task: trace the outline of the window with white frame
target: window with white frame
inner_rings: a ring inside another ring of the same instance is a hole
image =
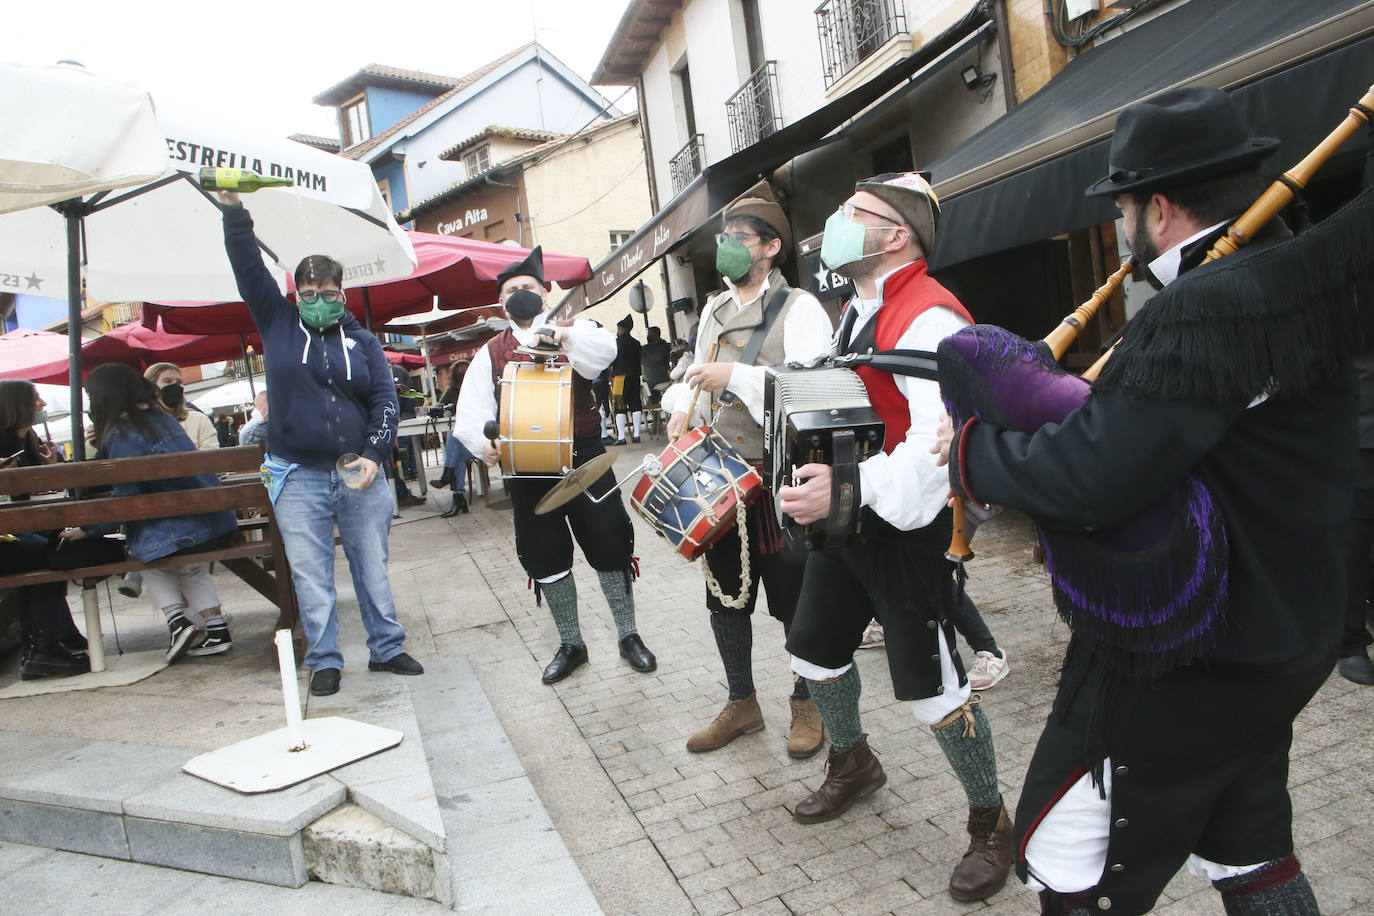
[[[365,95],[360,95],[355,99],[348,102],[341,107],[340,113],[342,144],[344,150],[371,138],[370,120]]]
[[[615,251],[627,242],[633,234],[633,230],[609,230],[610,249],[611,253]]]
[[[490,168],[490,144],[484,144],[463,155],[463,159],[466,175],[472,177]]]

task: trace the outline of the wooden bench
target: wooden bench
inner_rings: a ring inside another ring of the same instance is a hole
[[[265,449],[259,445],[132,458],[65,463],[36,467],[0,470],[0,494],[13,495],[69,491],[63,496],[38,496],[30,500],[0,504],[0,532],[13,534],[231,510],[258,516],[240,522],[240,532],[229,545],[141,563],[128,556],[120,562],[63,570],[43,569],[0,577],[0,590],[63,580],[81,582],[92,672],[105,670],[96,583],[103,578],[131,571],[218,561],[279,608],[278,628],[291,629],[299,641],[299,615],[288,563],[270,501],[259,475]],[[89,498],[72,498],[70,492],[106,491],[116,484],[194,476],[204,473],[222,476],[223,486],[127,496],[100,495]],[[259,532],[261,540],[245,540],[245,532]]]

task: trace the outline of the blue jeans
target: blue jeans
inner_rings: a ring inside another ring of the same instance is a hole
[[[453,491],[456,495],[464,492],[466,477],[467,462],[475,458],[457,437],[450,433],[447,438],[444,463],[445,467],[451,468],[454,476]]]
[[[385,479],[380,473],[365,490],[351,490],[343,484],[336,471],[298,468],[289,474],[273,507],[288,556],[308,648],[305,660],[308,669],[343,668],[343,658],[337,647],[338,618],[334,577],[334,526],[336,521],[365,627],[371,661],[385,662],[404,651],[405,631],[397,619],[388,569],[388,538],[393,508]]]

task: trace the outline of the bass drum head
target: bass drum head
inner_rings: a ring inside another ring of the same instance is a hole
[[[510,362],[503,371],[499,403],[500,463],[504,475],[532,474],[560,475],[573,468],[572,367],[536,363]]]

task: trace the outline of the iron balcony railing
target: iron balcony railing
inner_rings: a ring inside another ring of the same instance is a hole
[[[701,173],[704,167],[704,150],[703,135],[698,133],[692,136],[684,146],[672,156],[669,162],[670,173],[675,194],[679,193],[687,187],[695,177]]]
[[[907,32],[902,0],[826,0],[815,11],[822,57],[824,80],[827,89],[896,36]]]
[[[782,127],[776,66],[776,61],[767,61],[752,74],[740,89],[726,102],[727,116],[731,136],[732,152],[738,152],[772,134]]]

